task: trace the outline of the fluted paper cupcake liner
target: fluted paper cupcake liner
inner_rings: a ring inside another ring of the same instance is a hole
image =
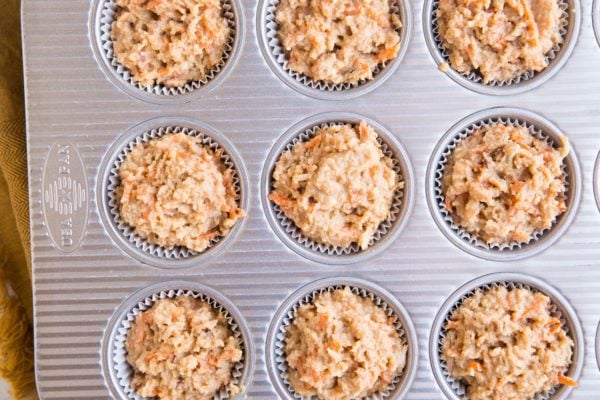
[[[407,390],[411,383],[413,367],[416,362],[416,344],[401,320],[408,324],[410,319],[403,309],[398,309],[397,305],[388,303],[374,290],[366,285],[361,285],[359,281],[350,283],[328,284],[318,288],[309,289],[304,293],[299,294],[293,298],[293,303],[273,331],[274,337],[273,343],[275,356],[274,361],[275,372],[292,398],[306,400],[316,400],[315,396],[308,398],[297,393],[289,380],[288,367],[285,351],[285,343],[287,336],[287,331],[296,316],[299,309],[302,305],[313,303],[316,298],[323,293],[348,288],[356,295],[370,299],[375,305],[383,310],[388,317],[394,318],[394,325],[403,345],[407,345],[407,362],[400,374],[394,378],[388,387],[384,390],[364,398],[370,400],[381,400],[394,397],[401,390]],[[340,281],[344,281],[343,277]]]
[[[100,12],[99,31],[100,51],[106,62],[126,84],[130,85],[141,91],[151,94],[167,97],[168,98],[192,92],[201,88],[206,85],[220,74],[231,57],[235,49],[235,37],[239,34],[235,15],[238,11],[234,1],[230,0],[221,0],[223,11],[222,15],[226,18],[231,31],[221,62],[214,66],[212,70],[207,73],[203,80],[191,81],[180,87],[168,87],[163,84],[157,84],[146,87],[135,81],[134,77],[127,68],[119,63],[114,53],[111,35],[112,25],[117,15],[118,7],[115,0],[100,0],[103,4]]]
[[[557,145],[547,134],[531,123],[513,118],[494,117],[492,118],[486,118],[468,126],[452,139],[438,161],[435,169],[434,180],[435,202],[445,222],[455,234],[463,240],[471,244],[480,248],[492,251],[507,251],[519,249],[539,239],[546,234],[550,232],[560,215],[553,220],[551,227],[534,232],[528,242],[520,242],[514,241],[509,243],[495,244],[489,244],[464,229],[455,223],[451,214],[445,207],[445,198],[442,183],[445,170],[448,160],[455,149],[462,140],[468,137],[475,131],[482,128],[499,124],[526,127],[531,135],[549,144],[550,146]],[[565,162],[563,163],[562,168],[566,191],[563,196],[568,197],[569,187],[571,182],[570,173]]]
[[[364,79],[355,84],[345,83],[341,83],[335,84],[330,82],[315,80],[304,74],[292,70],[289,66],[286,53],[279,39],[278,30],[278,25],[276,21],[276,11],[280,0],[265,0],[266,13],[265,30],[267,51],[271,53],[275,60],[278,66],[287,78],[311,89],[327,92],[344,92],[364,85],[368,83],[382,78],[384,70],[394,63],[396,59],[380,64],[373,70],[373,79]],[[402,26],[397,31],[402,41],[406,41],[409,37],[404,31],[407,25],[407,19],[411,17],[403,15],[400,2],[406,0],[391,0],[390,5],[391,12],[399,16]],[[401,57],[400,52],[397,57]]]
[[[468,73],[461,73],[457,71],[463,78],[473,83],[491,87],[501,87],[512,86],[532,79],[545,70],[553,67],[553,61],[565,46],[568,39],[569,24],[571,23],[569,9],[569,0],[559,0],[559,6],[562,12],[561,14],[559,32],[562,38],[560,42],[554,45],[552,49],[545,55],[545,59],[548,65],[544,70],[538,72],[532,71],[528,71],[520,75],[509,80],[494,80],[487,83],[483,83],[483,78],[477,71],[473,70]],[[433,0],[431,4],[431,26],[432,34],[435,46],[442,57],[451,69],[452,66],[449,60],[449,55],[444,45],[439,31],[437,10],[438,11],[440,0]]]
[[[286,234],[294,240],[299,245],[311,251],[332,256],[340,256],[357,254],[363,251],[357,243],[353,243],[350,247],[343,248],[329,245],[317,242],[305,236],[292,220],[286,216],[282,209],[277,205],[271,202],[271,205],[275,211],[277,220],[284,229]],[[390,211],[390,217],[381,223],[369,243],[369,248],[380,241],[385,240],[386,236],[390,230],[397,221],[402,212],[404,193],[404,189],[397,189],[393,199]],[[318,130],[333,126],[345,124],[347,122],[329,122],[316,125],[298,134],[291,139],[283,151],[290,151],[296,144],[310,141],[316,134]],[[392,168],[397,175],[400,182],[406,183],[404,178],[405,173],[402,169],[398,159],[388,144],[378,136],[377,140],[384,155],[392,160],[393,164]],[[282,155],[278,154],[277,160]]]
[[[238,362],[234,364],[232,371],[232,384],[243,387],[242,377],[244,373],[245,364],[245,360],[248,356],[245,344],[248,339],[243,337],[242,331],[240,328],[240,321],[236,321],[232,315],[216,300],[202,293],[196,291],[185,289],[172,289],[158,292],[147,297],[137,303],[124,316],[117,326],[114,340],[113,347],[110,351],[113,358],[113,373],[127,398],[133,400],[145,400],[145,398],[138,396],[133,388],[130,384],[134,372],[132,367],[127,361],[127,356],[126,343],[127,335],[135,319],[139,314],[151,308],[159,299],[173,299],[182,296],[189,296],[204,301],[224,316],[234,337],[239,341],[242,352],[242,359]],[[214,400],[222,400],[230,398],[227,388],[222,388],[219,393],[215,395]]]
[[[171,249],[151,243],[137,234],[134,228],[127,224],[121,217],[117,189],[120,185],[121,181],[119,174],[119,168],[129,154],[137,144],[144,143],[157,139],[165,135],[181,133],[200,138],[203,144],[216,154],[221,154],[220,159],[223,164],[232,171],[233,180],[236,196],[236,200],[239,204],[242,194],[242,189],[240,176],[236,166],[225,149],[211,137],[203,132],[191,128],[176,126],[167,126],[149,130],[138,136],[127,144],[120,152],[111,166],[108,179],[107,198],[109,214],[116,229],[132,246],[149,255],[167,260],[172,259],[182,259],[199,256],[222,241],[228,235],[219,235],[211,240],[209,247],[202,252],[197,252],[182,246],[177,246]]]
[[[454,379],[451,375],[446,364],[441,357],[442,353],[441,349],[446,332],[445,325],[449,320],[453,312],[459,308],[465,300],[474,294],[479,290],[487,291],[493,288],[503,286],[509,290],[520,289],[525,289],[534,292],[539,292],[545,295],[544,287],[534,287],[520,282],[504,281],[497,281],[499,282],[488,283],[472,289],[462,295],[460,299],[454,306],[449,309],[445,316],[442,328],[439,332],[437,343],[437,355],[441,372],[452,391],[462,400],[468,400],[467,393],[467,387],[464,382]],[[573,337],[573,333],[569,330],[568,325],[576,323],[576,321],[566,320],[565,315],[568,319],[568,313],[564,313],[551,298],[550,311],[552,317],[557,318],[562,324],[568,336],[572,338],[574,343],[577,343],[576,338]],[[553,400],[559,384],[546,392],[536,394],[533,400]]]

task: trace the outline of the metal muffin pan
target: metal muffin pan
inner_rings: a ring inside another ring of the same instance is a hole
[[[462,284],[489,273],[514,271],[540,278],[561,292],[574,309],[582,326],[584,367],[577,387],[568,397],[577,400],[596,398],[600,390],[600,374],[595,357],[595,337],[600,315],[600,215],[593,192],[594,166],[600,150],[600,72],[600,48],[593,32],[591,1],[583,2],[577,11],[582,25],[571,54],[561,60],[562,68],[534,89],[515,95],[501,97],[485,95],[467,90],[437,70],[423,31],[423,2],[410,0],[410,36],[404,58],[385,81],[368,93],[338,101],[318,100],[289,88],[272,69],[260,45],[259,0],[249,0],[238,10],[242,25],[238,61],[212,90],[199,89],[177,100],[161,102],[144,99],[112,82],[95,50],[96,2],[24,0],[22,20],[26,85],[30,206],[33,265],[36,367],[38,389],[43,399],[116,398],[104,361],[106,353],[103,345],[122,306],[141,290],[173,280],[212,288],[234,305],[245,320],[254,350],[255,366],[246,393],[249,399],[273,399],[278,397],[266,361],[268,329],[278,308],[299,288],[324,278],[341,276],[365,280],[382,287],[403,305],[415,327],[419,355],[415,377],[403,399],[438,400],[444,396],[433,376],[427,357],[432,324],[444,301]],[[496,262],[477,258],[455,247],[438,228],[428,209],[426,187],[427,165],[441,136],[465,116],[499,106],[528,110],[547,119],[570,139],[580,164],[581,200],[573,219],[560,238],[541,253],[516,261]],[[286,246],[270,226],[263,205],[261,177],[271,150],[284,133],[299,122],[323,113],[349,113],[361,115],[384,126],[405,150],[414,170],[414,206],[404,228],[385,250],[358,263],[339,265],[308,260]],[[192,120],[211,127],[234,147],[247,172],[247,214],[234,240],[218,256],[204,262],[200,256],[184,266],[169,266],[130,255],[103,219],[101,166],[114,155],[112,146],[125,138],[136,126],[164,117],[174,118],[177,125]]]

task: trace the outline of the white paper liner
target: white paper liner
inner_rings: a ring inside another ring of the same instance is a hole
[[[221,72],[233,53],[235,40],[237,29],[235,15],[237,11],[232,0],[221,0],[223,11],[222,15],[226,18],[231,31],[223,56],[222,61],[216,65],[212,70],[208,72],[204,79],[196,81],[191,81],[180,87],[168,87],[163,84],[156,84],[152,86],[146,87],[135,81],[132,75],[126,67],[120,64],[114,54],[111,36],[112,25],[114,21],[118,8],[116,4],[116,0],[102,0],[103,2],[100,17],[100,41],[101,53],[107,63],[122,79],[126,83],[142,91],[152,94],[170,97],[180,95],[194,91],[201,88],[211,81]]]
[[[348,247],[338,247],[317,242],[304,235],[296,225],[292,219],[288,218],[280,207],[271,201],[270,203],[274,210],[276,218],[288,235],[302,247],[323,254],[337,256],[341,256],[361,253],[363,251],[357,243],[353,243]],[[404,188],[396,190],[390,209],[390,217],[380,223],[378,228],[369,242],[369,248],[379,241],[385,240],[386,236],[398,219],[404,205],[403,199],[404,195]],[[284,149],[282,153],[291,150],[295,144],[307,142],[315,136],[318,130],[333,126],[348,124],[345,122],[329,122],[316,125],[296,135],[292,138]],[[393,162],[392,168],[397,175],[400,182],[406,183],[404,179],[405,174],[397,157],[388,145],[379,135],[376,139],[381,146],[382,153]],[[270,192],[273,190],[272,181],[274,181],[271,176],[271,183]],[[281,155],[281,153],[276,156],[278,161]]]
[[[528,71],[520,75],[509,80],[493,80],[483,84],[483,79],[481,75],[477,70],[473,70],[468,73],[459,73],[467,80],[477,84],[494,87],[502,87],[516,85],[534,78],[539,74],[553,67],[552,62],[560,52],[566,45],[570,21],[569,12],[569,0],[559,0],[559,6],[562,11],[559,30],[562,40],[558,43],[545,55],[545,59],[548,65],[542,70],[538,72],[534,71]],[[432,25],[431,27],[435,44],[438,51],[448,65],[452,68],[448,53],[444,46],[443,41],[440,35],[437,21],[438,17],[437,12],[440,0],[433,0],[431,9]]]
[[[435,202],[445,222],[456,235],[461,239],[477,247],[491,251],[507,251],[519,249],[540,239],[546,234],[550,234],[558,219],[565,213],[558,214],[553,221],[551,227],[533,232],[530,238],[527,242],[521,242],[513,241],[509,243],[497,243],[489,244],[465,230],[454,222],[452,216],[445,206],[445,197],[442,187],[442,181],[446,165],[451,154],[461,141],[469,136],[476,130],[498,124],[503,124],[515,126],[521,126],[527,128],[531,135],[547,143],[555,148],[557,144],[545,133],[534,125],[528,122],[522,121],[515,118],[492,117],[484,119],[470,125],[458,133],[448,145],[446,149],[442,154],[436,165],[434,182]],[[564,197],[568,198],[571,179],[570,172],[567,168],[567,164],[563,162],[562,168],[565,185]]]
[[[441,357],[442,353],[442,342],[445,337],[445,326],[454,311],[458,309],[466,299],[473,295],[478,290],[486,291],[495,287],[504,286],[509,290],[520,289],[524,289],[529,290],[535,293],[539,292],[545,295],[543,288],[538,288],[522,283],[501,281],[482,285],[469,291],[461,296],[460,300],[449,310],[439,332],[438,345],[438,353],[439,363],[442,374],[453,391],[461,400],[468,400],[467,394],[467,386],[461,381],[455,379],[451,376],[446,364]],[[565,315],[569,315],[558,308],[558,304],[553,303],[551,297],[550,310],[552,317],[557,318],[562,324],[562,328],[571,339],[576,343],[575,339],[569,329]],[[557,385],[546,392],[538,393],[532,400],[552,400],[556,390],[562,385]],[[573,361],[571,358],[571,366]],[[569,322],[574,323],[574,321]]]
[[[285,351],[285,343],[287,335],[287,329],[293,321],[300,307],[305,304],[310,304],[320,295],[325,292],[331,292],[348,287],[355,294],[365,298],[369,298],[378,307],[384,310],[385,314],[389,317],[395,318],[394,324],[403,344],[409,349],[416,344],[409,343],[408,338],[398,316],[392,307],[376,294],[365,288],[351,285],[341,284],[326,286],[312,291],[302,296],[292,307],[286,314],[277,330],[276,339],[274,343],[275,349],[275,362],[281,379],[289,392],[295,399],[310,400],[316,400],[315,396],[307,398],[297,393],[289,380],[288,367]],[[408,360],[407,363],[402,371],[392,381],[384,392],[378,392],[369,397],[365,397],[365,399],[372,400],[378,400],[387,399],[397,387],[403,376],[409,368]]]
[[[300,83],[312,89],[329,92],[340,92],[356,88],[370,82],[377,80],[386,67],[392,63],[394,59],[388,61],[380,64],[374,69],[372,79],[364,79],[355,84],[347,83],[343,83],[335,84],[330,82],[315,80],[303,74],[294,71],[289,67],[286,53],[280,42],[278,34],[278,26],[276,20],[276,11],[280,0],[268,0],[266,7],[266,44],[269,50],[274,57],[278,65],[290,79]],[[399,0],[390,0],[390,9],[392,13],[398,15],[403,25],[397,31],[402,40],[406,40],[406,35],[402,36],[402,31],[406,23],[402,18]]]
[[[204,146],[208,147],[214,152],[221,152],[221,162],[232,171],[232,178],[238,204],[241,208],[241,186],[240,173],[224,148],[208,135],[203,132],[185,127],[173,126],[167,126],[146,131],[127,144],[120,152],[110,169],[107,192],[108,209],[113,223],[117,229],[127,240],[133,246],[147,254],[164,259],[182,259],[200,255],[220,242],[225,236],[219,235],[212,239],[208,247],[202,252],[197,252],[182,246],[177,246],[170,249],[149,242],[135,233],[134,228],[127,224],[121,217],[116,190],[120,186],[119,168],[127,156],[137,144],[148,142],[169,134],[181,133],[200,138]]]
[[[117,327],[114,341],[114,345],[110,352],[113,358],[114,364],[114,373],[127,398],[133,400],[147,400],[147,398],[138,396],[130,384],[133,374],[133,369],[126,359],[127,355],[125,347],[127,335],[132,324],[137,316],[142,312],[147,310],[153,306],[156,301],[167,298],[172,299],[182,296],[190,296],[208,303],[211,307],[221,313],[225,318],[233,335],[239,341],[242,352],[242,359],[238,362],[234,364],[232,371],[232,383],[241,387],[242,383],[241,378],[244,372],[244,362],[247,357],[245,345],[242,333],[239,327],[239,321],[236,321],[226,309],[216,300],[197,291],[178,289],[171,289],[158,292],[139,301],[124,317]],[[214,400],[222,400],[230,398],[227,388],[222,388],[219,393],[215,395]]]

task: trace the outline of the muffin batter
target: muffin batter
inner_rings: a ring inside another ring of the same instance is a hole
[[[451,66],[460,73],[467,74],[473,71],[480,74],[486,84],[492,81],[508,81],[530,71],[538,72],[549,66],[546,57],[552,48],[563,41],[560,31],[562,11],[559,6],[559,0],[484,0],[480,1],[464,0],[440,0],[437,12],[439,34],[444,47],[448,53]]]
[[[135,233],[149,242],[170,249],[176,246],[183,246],[189,249],[200,252],[210,246],[212,240],[227,234],[239,218],[244,217],[244,212],[238,206],[232,170],[227,168],[220,159],[220,154],[216,154],[201,142],[200,138],[181,133],[166,135],[143,144],[138,144],[127,156],[119,168],[120,184],[117,190],[121,219],[135,229]]]
[[[402,25],[400,19],[390,8],[390,0],[281,0],[277,6],[276,19],[280,41],[287,55],[289,68],[298,73],[306,75],[314,80],[337,84],[346,83],[356,85],[359,81],[372,79],[376,68],[383,65],[397,56],[400,46],[400,37],[398,32]]]
[[[133,323],[126,340],[127,362],[132,366],[134,373],[131,383],[137,394],[142,397],[170,400],[213,400],[214,395],[225,388],[232,397],[241,390],[232,383],[232,371],[235,364],[241,360],[242,354],[239,341],[233,335],[224,316],[205,302],[189,296],[181,296],[174,299],[160,299],[149,309],[139,314]]]
[[[332,292],[325,292],[317,297],[312,304],[305,304],[300,307],[288,329],[285,345],[285,350],[290,382],[296,392],[304,396],[315,396],[323,400],[359,399],[385,389],[389,386],[393,379],[401,374],[406,364],[407,348],[397,332],[393,317],[388,317],[385,312],[374,304],[372,300],[353,294],[348,287]]]
[[[566,210],[565,195],[566,189],[562,163],[568,152],[568,144],[565,137],[561,148],[555,149],[547,143],[531,135],[526,127],[506,125],[500,123],[484,127],[475,131],[465,139],[461,140],[450,156],[445,168],[442,182],[446,208],[451,215],[455,223],[473,235],[491,244],[506,244],[512,242],[528,242],[534,233],[551,227],[556,218]]]
[[[403,183],[392,168],[393,164],[392,160],[384,155],[377,140],[377,133],[363,121],[357,126],[346,124],[334,125],[319,129],[310,141],[296,143],[291,150],[284,152],[276,163],[273,175],[274,190],[269,196],[307,237],[317,242],[337,247],[346,248],[357,242],[363,251],[368,247],[370,241],[380,224],[390,216],[390,210],[396,191],[403,187]]]
[[[573,343],[559,320],[550,313],[550,299],[543,294],[520,288],[509,290],[502,285],[485,291],[479,290],[465,300],[451,315],[445,327],[446,333],[442,342],[441,357],[453,379],[462,381],[467,387],[467,392],[469,400],[524,400],[533,399],[536,394],[546,392],[558,384],[575,385],[574,381],[564,376],[571,362]]]
[[[179,0],[175,1],[155,0],[116,0],[118,10],[111,31],[114,53],[118,62],[129,70],[134,80],[144,87],[160,84],[170,87],[181,87],[191,81],[203,80],[223,59],[231,31],[219,0]]]

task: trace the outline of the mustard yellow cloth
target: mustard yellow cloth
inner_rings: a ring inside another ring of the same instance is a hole
[[[3,0],[3,6],[0,15],[0,375],[11,383],[13,397],[18,400],[27,399],[36,399],[33,358],[31,268],[27,184],[27,174],[23,94],[23,84],[20,33],[20,0]]]

